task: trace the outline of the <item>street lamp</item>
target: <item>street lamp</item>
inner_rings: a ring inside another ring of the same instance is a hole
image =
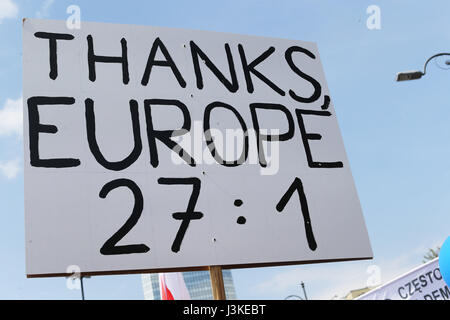
[[[86,278],[90,278],[90,276],[85,276],[81,275],[80,277],[81,293],[82,300],[85,300],[84,289],[83,279]]]
[[[306,293],[305,286],[302,280],[301,285],[302,289],[303,289],[305,300],[308,300]]]
[[[440,56],[450,56],[450,53],[439,53],[430,57],[425,63],[423,72],[421,71],[411,71],[401,72],[397,74],[396,82],[397,81],[406,81],[419,79],[423,77],[426,73],[426,69],[429,62],[433,59]],[[445,64],[450,65],[450,60],[447,60]]]
[[[295,298],[295,299],[304,300],[308,300],[306,293],[305,286],[303,282],[303,280],[300,284],[303,290],[304,296],[304,298],[299,297],[301,296],[295,295],[291,295],[287,296],[284,300],[287,300]]]
[[[80,276],[81,292],[82,300],[85,300],[84,293],[83,277],[84,276]]]

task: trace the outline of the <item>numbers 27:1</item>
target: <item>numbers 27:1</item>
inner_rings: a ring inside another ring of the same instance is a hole
[[[143,195],[136,183],[128,179],[116,179],[104,185],[99,194],[100,198],[104,199],[108,196],[109,192],[117,188],[122,187],[128,188],[134,196],[134,206],[131,215],[127,220],[103,245],[99,252],[104,255],[113,255],[139,253],[147,253],[150,249],[146,244],[116,245],[137,223],[142,213],[144,204]],[[192,185],[192,190],[186,211],[173,213],[172,217],[177,220],[182,220],[172,245],[171,250],[176,253],[180,251],[180,247],[191,220],[198,220],[203,217],[203,213],[195,210],[196,205],[200,192],[201,183],[200,179],[194,177],[182,178],[165,178],[163,177],[158,179],[158,184],[165,185]],[[308,246],[311,251],[315,251],[318,246],[314,234],[306,196],[301,179],[296,177],[287,190],[276,205],[276,209],[279,213],[283,212],[286,205],[294,194],[298,194],[303,220],[304,230]]]
[[[99,197],[104,199],[108,196],[109,192],[117,188],[124,187],[128,188],[132,193],[134,197],[134,206],[131,215],[127,220],[103,245],[99,252],[104,255],[113,255],[139,253],[146,253],[151,249],[145,244],[116,245],[137,223],[142,213],[144,200],[142,193],[136,183],[128,179],[116,179],[105,184],[99,193]],[[180,247],[191,220],[197,220],[203,218],[203,213],[194,210],[199,196],[201,183],[198,178],[159,178],[158,183],[164,185],[192,185],[193,189],[189,201],[187,208],[185,212],[176,212],[172,214],[173,218],[182,221],[172,245],[171,250],[176,253],[180,250]]]

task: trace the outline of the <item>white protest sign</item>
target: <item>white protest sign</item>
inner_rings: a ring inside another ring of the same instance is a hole
[[[26,247],[28,276],[64,275],[69,265],[78,265],[82,273],[100,274],[199,268],[211,265],[221,265],[225,267],[271,265],[372,258],[372,251],[316,44],[307,42],[210,32],[153,27],[83,22],[81,29],[67,29],[64,21],[25,19],[23,27],[23,73]]]
[[[422,265],[399,277],[355,299],[358,300],[450,300],[450,290],[443,279],[439,267],[439,258],[434,259],[434,260]]]

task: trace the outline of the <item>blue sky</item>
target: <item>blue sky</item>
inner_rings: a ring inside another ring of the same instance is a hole
[[[450,52],[450,21],[445,13],[450,10],[450,2],[443,0],[427,2],[417,0],[365,1],[302,0],[276,1],[255,0],[225,1],[126,1],[0,0],[0,173],[0,248],[2,255],[0,266],[0,299],[79,299],[80,291],[67,289],[65,278],[43,279],[25,279],[22,142],[19,119],[22,90],[21,45],[21,21],[24,16],[66,20],[66,8],[73,3],[81,7],[81,20],[90,21],[174,27],[313,41],[317,43],[357,188],[374,253],[374,260],[313,265],[233,270],[237,296],[242,299],[281,299],[291,294],[301,294],[299,283],[304,280],[309,298],[327,299],[344,294],[348,290],[366,286],[368,265],[379,266],[382,283],[421,263],[427,248],[441,245],[450,234],[450,133],[449,83],[450,71],[442,70],[434,63],[429,64],[428,74],[419,81],[397,83],[393,80],[398,71],[422,69],[426,59],[437,52]],[[85,281],[86,297],[102,299],[143,299],[140,275],[94,277]],[[378,5],[381,10],[381,30],[369,30],[366,25],[368,5]]]

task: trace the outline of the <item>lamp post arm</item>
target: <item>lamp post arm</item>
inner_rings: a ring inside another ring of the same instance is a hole
[[[433,59],[440,56],[450,56],[450,53],[439,53],[437,54],[436,54],[430,57],[426,62],[424,66],[423,76],[424,75],[426,74],[426,69],[429,62]]]
[[[291,298],[296,298],[300,300],[304,300],[304,299],[297,295],[290,295],[285,298],[283,299],[286,300],[287,300]]]

